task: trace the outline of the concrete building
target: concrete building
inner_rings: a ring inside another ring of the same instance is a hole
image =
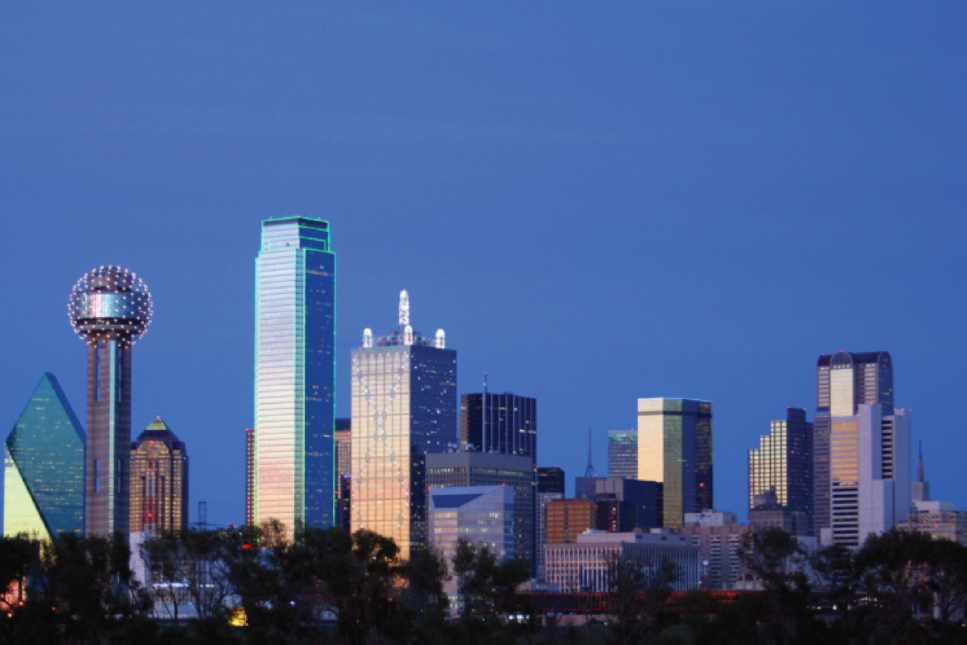
[[[805,536],[810,534],[809,527],[809,516],[803,511],[793,510],[786,506],[779,504],[774,491],[770,489],[755,496],[752,501],[753,506],[749,512],[749,524],[757,530],[766,529],[772,527],[778,527],[795,536]]]
[[[679,530],[681,535],[687,539],[689,544],[700,550],[702,588],[708,590],[731,590],[746,571],[739,558],[739,549],[745,536],[754,530],[752,526],[737,524],[736,513],[708,511],[686,516],[684,524]]]
[[[629,533],[586,532],[578,536],[573,543],[548,543],[547,548],[547,567],[546,582],[549,587],[558,588],[565,593],[589,592],[596,593],[609,591],[608,563],[619,557],[634,562],[647,574],[656,570],[656,565],[664,559],[671,561],[678,568],[679,578],[673,585],[675,591],[685,591],[698,588],[700,571],[699,549],[690,545],[687,538],[669,533],[645,533],[637,530]]]

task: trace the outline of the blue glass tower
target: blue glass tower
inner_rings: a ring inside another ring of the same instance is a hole
[[[256,346],[255,367],[254,522],[277,518],[291,528],[298,524],[315,527],[331,527],[336,518],[334,427],[335,417],[335,255],[330,249],[329,223],[325,221],[296,216],[263,221],[261,247],[256,263]]]
[[[43,539],[65,532],[81,533],[84,529],[84,462],[86,435],[56,378],[47,372],[42,378],[5,443],[4,535],[24,533]]]

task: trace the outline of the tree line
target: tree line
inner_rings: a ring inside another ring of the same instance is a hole
[[[268,522],[259,527],[208,531],[196,530],[150,538],[139,547],[152,579],[148,590],[131,569],[130,548],[126,539],[66,534],[41,544],[24,536],[0,538],[0,580],[26,582],[23,596],[15,583],[0,602],[0,643],[161,645],[169,643],[395,645],[423,644],[622,645],[679,643],[686,645],[842,643],[846,644],[967,643],[967,548],[953,541],[933,540],[924,534],[895,531],[870,537],[860,550],[831,547],[808,553],[795,538],[777,528],[748,535],[739,554],[762,591],[725,596],[701,591],[672,594],[678,571],[669,561],[643,563],[615,555],[606,562],[610,591],[593,600],[589,593],[576,598],[605,603],[605,612],[586,611],[575,626],[543,593],[518,593],[519,585],[530,578],[530,564],[517,560],[499,562],[490,549],[460,541],[450,564],[432,550],[418,552],[408,561],[401,560],[399,546],[391,539],[371,532],[297,527],[291,540],[280,522]],[[458,604],[452,609],[443,588],[450,574],[455,578]]]

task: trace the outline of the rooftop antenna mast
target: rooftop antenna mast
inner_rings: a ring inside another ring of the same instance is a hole
[[[488,393],[488,373],[484,372],[484,376],[482,404],[483,405],[482,416],[482,422],[483,426],[482,439],[483,444],[481,451],[485,453],[490,450],[488,439],[489,429],[489,416]]]
[[[598,478],[598,475],[593,465],[592,460],[592,431],[590,427],[588,430],[588,465],[585,474],[585,478]]]
[[[924,473],[922,453],[922,441],[919,441],[919,458],[918,473],[918,477],[917,481],[922,483],[924,480]]]

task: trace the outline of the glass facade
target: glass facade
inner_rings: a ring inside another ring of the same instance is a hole
[[[131,444],[130,530],[157,535],[167,533],[179,533],[188,529],[188,458],[185,446],[159,417]]]
[[[462,445],[471,444],[473,450],[529,456],[536,465],[537,457],[537,422],[536,399],[509,394],[476,393],[461,395],[460,426],[460,441]]]
[[[771,434],[760,437],[759,449],[749,451],[749,509],[755,508],[754,497],[770,490],[775,493],[777,504],[784,508],[812,514],[813,483],[812,479],[813,429],[812,424],[806,421],[806,413],[804,409],[787,408],[787,419],[771,421]]]
[[[608,443],[609,450],[608,457],[608,478],[623,478],[636,479],[638,475],[638,433],[636,429],[630,430],[609,430]]]
[[[677,527],[682,525],[685,513],[696,512],[713,507],[712,403],[705,401],[682,399],[655,398],[638,400],[638,479],[662,484],[662,505],[664,527]]]
[[[263,221],[261,247],[256,263],[255,450],[254,485],[254,522],[275,518],[292,527],[297,523],[314,527],[332,527],[336,518],[336,471],[334,437],[335,405],[335,307],[336,269],[335,255],[330,249],[329,222],[301,217],[291,217]]]
[[[831,417],[846,417],[856,415],[859,405],[866,403],[882,405],[884,415],[892,415],[894,406],[892,358],[888,352],[852,353],[842,351],[832,355],[822,355],[817,362],[817,405],[813,425],[813,503],[812,524],[817,536],[821,529],[831,527],[831,496],[832,486],[830,456]]]
[[[560,493],[562,496],[565,492],[565,471],[559,467],[538,467],[537,471],[538,477],[538,493]]]
[[[43,539],[65,532],[84,532],[84,477],[85,433],[57,380],[52,374],[45,373],[5,443],[4,535],[11,536],[23,533]]]
[[[444,451],[457,437],[456,351],[444,348],[439,331],[436,339],[427,339],[409,326],[408,296],[402,292],[400,327],[385,337],[373,338],[371,333],[364,334],[364,346],[352,352],[352,418],[351,447],[352,481],[351,530],[366,529],[395,539],[401,550],[401,558],[408,559],[412,551],[425,547],[426,508],[425,455]],[[405,319],[403,313],[403,300],[407,303]]]
[[[446,560],[449,576],[444,583],[444,590],[449,597],[451,615],[455,616],[462,612],[461,598],[458,592],[460,581],[453,571],[453,558],[456,552],[458,540],[462,538],[477,547],[486,546],[499,562],[515,557],[514,513],[515,497],[512,487],[502,486],[474,486],[431,489],[428,493],[428,506],[429,538],[432,547]]]

